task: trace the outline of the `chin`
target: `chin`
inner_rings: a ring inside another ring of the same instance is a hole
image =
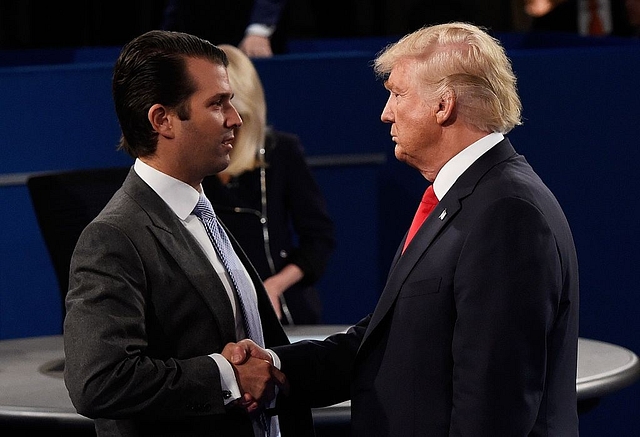
[[[400,147],[397,145],[396,144],[394,151],[395,158],[399,161],[404,162],[406,163],[407,159],[407,155],[402,152]]]
[[[207,173],[209,174],[207,175],[212,175],[217,174],[225,170],[228,166],[228,162],[223,164],[218,163],[217,165],[212,165]]]

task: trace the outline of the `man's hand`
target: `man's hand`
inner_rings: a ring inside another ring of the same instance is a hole
[[[270,354],[250,339],[245,339],[235,343],[228,343],[222,351],[222,355],[233,365],[241,365],[248,359],[251,357],[265,360],[272,364],[272,358]]]
[[[236,343],[228,343],[221,353],[233,366],[240,390],[243,394],[242,398],[237,403],[251,413],[270,403],[276,397],[276,387],[288,390],[286,377],[280,370],[273,366],[271,355],[266,351],[250,340],[246,339]]]
[[[270,39],[267,37],[257,35],[253,35],[249,34],[244,37],[238,46],[246,55],[252,58],[267,58],[273,56]]]

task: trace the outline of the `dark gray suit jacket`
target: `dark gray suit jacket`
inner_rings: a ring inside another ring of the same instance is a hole
[[[321,405],[351,398],[353,435],[358,437],[379,436],[578,436],[576,382],[578,327],[578,266],[572,235],[566,219],[556,199],[525,160],[506,139],[487,152],[459,177],[415,236],[403,256],[398,249],[385,286],[374,313],[357,324],[346,334],[338,334],[323,342],[310,341],[275,348],[294,389]]]
[[[79,239],[71,262],[69,291],[66,298],[67,313],[64,324],[65,380],[71,399],[79,413],[94,419],[99,436],[178,435],[253,436],[251,421],[245,413],[225,408],[218,369],[209,354],[221,351],[228,342],[236,341],[232,308],[223,285],[198,243],[161,198],[131,169],[123,185],[95,220],[86,227]],[[251,276],[257,291],[266,345],[271,346],[288,343],[288,339],[277,319],[261,281],[241,250],[232,238],[236,250]],[[283,399],[278,401],[283,436],[313,435],[310,409]]]

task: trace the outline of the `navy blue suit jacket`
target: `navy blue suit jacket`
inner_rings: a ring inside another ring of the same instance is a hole
[[[505,139],[478,159],[457,180],[425,222],[403,255],[399,246],[376,310],[348,331],[321,342],[309,341],[275,348],[292,385],[292,392],[313,400],[315,406],[351,399],[353,436],[578,436],[576,384],[578,325],[578,266],[572,235],[566,219],[556,199],[526,161]]]

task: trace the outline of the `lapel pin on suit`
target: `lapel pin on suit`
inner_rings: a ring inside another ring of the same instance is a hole
[[[446,207],[439,216],[439,219],[442,221],[446,217],[447,213]]]

